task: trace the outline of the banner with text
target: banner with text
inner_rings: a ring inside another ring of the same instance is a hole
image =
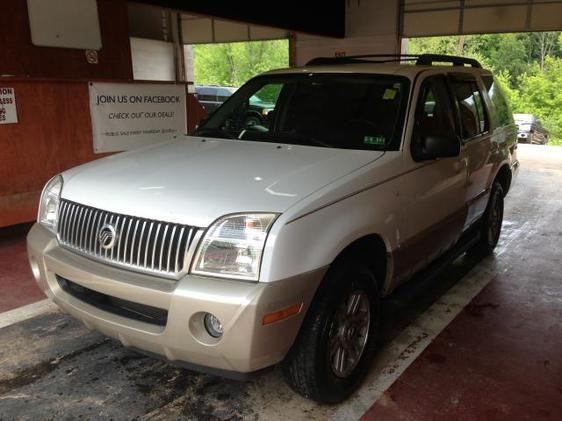
[[[135,148],[168,140],[175,134],[185,134],[187,129],[185,85],[146,84],[89,83],[90,109],[93,133],[94,150],[96,153],[121,151]]]

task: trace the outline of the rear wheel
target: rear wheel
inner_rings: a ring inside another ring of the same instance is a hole
[[[486,210],[480,222],[479,232],[480,236],[479,240],[470,250],[470,252],[484,255],[488,255],[492,253],[498,242],[500,235],[503,221],[504,201],[504,192],[501,184],[497,181],[493,184]]]
[[[362,264],[351,261],[339,262],[331,269],[319,290],[310,308],[297,338],[283,364],[283,372],[288,383],[295,391],[308,398],[325,403],[336,403],[346,398],[356,389],[366,374],[375,349],[379,323],[380,303],[376,281],[370,270]]]

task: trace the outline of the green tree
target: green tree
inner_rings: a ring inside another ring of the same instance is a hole
[[[528,50],[528,39],[517,34],[488,34],[480,35],[470,36],[467,46],[466,55],[477,55],[485,57],[485,64],[496,72],[506,71],[511,75],[512,81],[515,84],[518,77],[526,71],[529,65]]]
[[[263,41],[198,45],[194,45],[194,76],[196,84],[231,86],[238,87],[252,77],[265,71],[288,66],[288,40],[277,40],[275,41]]]
[[[562,32],[544,32],[540,33],[497,34],[437,37],[410,39],[408,43],[408,52],[417,54],[424,53],[431,53],[464,55],[478,59],[484,67],[492,70],[506,95],[513,112],[534,114],[540,118],[543,124],[551,133],[550,144],[562,144]]]
[[[507,71],[503,71],[495,74],[495,78],[501,87],[502,91],[505,95],[510,107],[513,112],[521,112],[520,109],[524,109],[524,106],[521,105],[520,92],[516,89],[512,88],[512,77]]]
[[[407,52],[415,54],[429,53],[468,56],[479,59],[484,66],[492,69],[497,72],[506,71],[512,76],[511,83],[515,84],[518,76],[522,74],[527,70],[530,58],[528,52],[529,38],[520,34],[489,34],[485,35],[472,35],[437,37],[419,38],[409,39]]]
[[[532,72],[522,75],[519,79],[520,88],[519,91],[519,100],[513,110],[517,112],[531,112],[540,118],[545,127],[550,131],[551,139],[551,144],[557,144],[562,145],[562,59],[550,57],[546,57],[542,71],[539,64],[536,64]]]

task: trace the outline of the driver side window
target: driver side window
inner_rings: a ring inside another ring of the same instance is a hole
[[[280,83],[272,83],[264,85],[257,91],[246,101],[241,104],[237,109],[236,108],[228,121],[227,119],[228,129],[238,133],[242,130],[246,130],[250,129],[265,132],[269,131],[272,127],[275,114],[275,108],[284,84]]]
[[[427,79],[423,82],[421,89],[415,116],[415,122],[414,135],[412,141],[412,155],[415,161],[423,160],[424,139],[433,136],[455,137],[456,131],[454,120],[453,108],[451,103],[446,80],[444,76],[435,76]]]

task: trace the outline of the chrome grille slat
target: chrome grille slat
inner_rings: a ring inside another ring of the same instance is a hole
[[[177,278],[180,274],[185,273],[189,265],[186,259],[189,250],[193,243],[195,234],[199,228],[167,222],[153,220],[115,213],[83,205],[66,200],[62,200],[59,218],[59,229],[58,238],[62,246],[89,257],[133,270],[157,274],[168,277]],[[115,246],[109,249],[102,248],[98,238],[101,228],[108,223],[112,225],[117,232],[117,240]]]
[[[112,247],[110,253],[110,259],[115,262],[114,253],[116,247]],[[118,226],[119,224],[120,218],[121,220],[121,215],[117,215],[115,222],[115,226]],[[118,243],[116,245],[117,247],[118,245]],[[117,242],[119,241],[118,240],[117,238]]]
[[[94,216],[92,226],[90,231],[89,250],[93,252],[95,245],[96,237],[95,233],[97,232],[96,229],[98,222],[100,214],[99,210],[95,209],[97,210],[94,210]]]
[[[67,221],[66,214],[67,216],[68,210],[68,203],[64,201],[61,205],[61,209],[60,213],[59,218],[62,221]],[[65,229],[65,225],[61,222],[59,224],[61,235],[61,237],[64,237]]]
[[[72,233],[71,225],[73,225],[74,217],[75,210],[76,208],[74,204],[72,204],[70,205],[69,214],[69,219],[66,228],[66,233],[65,235],[67,240],[69,239],[70,235],[71,231]]]
[[[166,236],[168,231],[169,225],[167,224],[165,224],[164,233],[163,231],[162,237],[160,250],[159,257],[159,263],[158,270],[161,271],[162,269],[162,263],[164,252],[164,248],[166,241]]]
[[[78,230],[75,229],[76,226],[79,226],[81,215],[83,210],[79,207],[77,207],[75,217],[72,234],[72,241],[76,244],[78,243],[77,239],[78,235]]]
[[[166,272],[169,272],[170,270],[170,260],[172,251],[171,247],[168,247],[167,258],[166,268]],[[177,227],[175,224],[172,229],[172,230],[169,242],[172,243],[174,242],[174,238]]]
[[[151,221],[146,243],[145,248],[144,263],[143,267],[146,268],[148,267],[148,262],[147,262],[149,247],[151,236],[152,231],[154,223],[155,222]]]
[[[81,234],[81,248],[86,251],[87,245],[87,239],[88,241],[87,235],[89,230],[89,226],[92,214],[92,209],[88,208],[85,213],[85,219],[84,228]]]
[[[118,238],[117,251],[117,260],[121,260],[125,253],[121,251],[123,250],[122,246],[124,242],[123,239],[123,234],[126,221],[127,218],[124,217],[121,222],[121,226],[117,225],[117,229],[119,233],[120,237]]]
[[[144,234],[146,226],[147,221],[145,219],[142,224],[142,226],[140,236],[139,245],[137,248],[137,265],[140,266],[141,262],[141,257],[140,259],[142,249],[141,245],[143,245]]]
[[[182,227],[180,231],[179,237],[177,241],[178,245],[177,249],[176,247],[175,263],[175,267],[174,265],[175,271],[176,272],[180,271],[179,270],[179,262],[180,252],[182,241],[183,236],[185,229],[185,227]]]
[[[130,230],[133,220],[133,218],[130,218],[127,225],[126,232],[126,233],[124,237],[124,249],[123,260],[125,263],[129,263],[127,262],[128,248],[128,242],[129,238]]]
[[[138,228],[140,221],[139,219],[136,219],[135,226],[134,230],[133,230],[131,247],[129,247],[130,251],[130,263],[133,264],[133,260],[135,249],[135,242],[138,229]]]
[[[103,249],[100,244],[100,255],[104,255],[102,256],[106,259],[108,259],[108,253],[109,253],[108,249]],[[112,214],[110,213],[108,213],[105,218],[104,226],[106,223],[111,224],[112,220]]]
[[[158,241],[158,237],[161,226],[161,222],[159,222],[156,231],[155,236],[153,242],[152,257],[151,264],[154,268],[155,264],[156,252]]]
[[[104,211],[103,211],[100,219],[100,223],[98,228],[98,232],[107,222],[107,221],[109,213]],[[97,252],[94,249],[94,254],[96,254],[100,257],[104,257],[101,255],[103,254],[101,245],[99,241],[95,241]]]
[[[69,241],[73,241],[75,230],[75,225],[76,227],[78,217],[79,209],[77,206],[73,206],[72,214],[71,216],[72,220],[72,224],[69,227],[69,231],[68,235]]]

